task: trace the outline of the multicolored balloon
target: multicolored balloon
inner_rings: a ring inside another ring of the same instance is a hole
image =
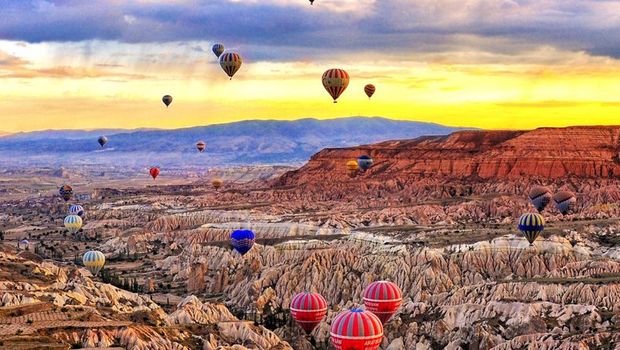
[[[359,168],[363,171],[365,171],[369,169],[373,166],[374,162],[374,161],[370,156],[366,155],[363,155],[359,157],[357,161]]]
[[[162,101],[166,106],[167,107],[172,103],[173,99],[173,97],[169,95],[165,95],[162,97]]]
[[[60,196],[62,197],[65,202],[70,200],[71,199],[73,194],[73,190],[71,186],[65,184],[60,187],[59,192]]]
[[[530,244],[531,246],[536,239],[544,229],[545,221],[543,216],[537,213],[526,213],[521,216],[519,220],[518,228],[523,234]]]
[[[70,206],[69,209],[68,213],[71,215],[77,215],[84,219],[84,213],[85,215],[84,208],[80,205],[78,205],[74,204]]]
[[[98,142],[102,148],[103,148],[108,141],[107,137],[105,136],[101,136],[98,138]]]
[[[96,251],[89,251],[84,254],[82,260],[84,265],[94,276],[98,274],[105,264],[105,256],[102,252],[94,250]]]
[[[197,147],[198,151],[202,153],[205,149],[206,147],[206,143],[203,141],[198,141],[196,144],[196,149]]]
[[[160,173],[160,169],[157,167],[151,167],[149,171],[150,174],[153,179],[155,180]]]
[[[65,217],[64,222],[64,227],[68,229],[70,233],[74,234],[78,232],[81,229],[83,222],[81,217],[77,215],[69,215]]]
[[[219,58],[224,51],[225,49],[223,44],[217,43],[213,45],[212,48],[213,53]]]
[[[336,350],[375,350],[379,348],[382,342],[383,334],[383,327],[381,322],[377,316],[370,312],[359,309],[346,310],[336,315],[331,324],[330,337],[330,341]]]
[[[347,72],[342,69],[333,68],[325,71],[322,77],[322,82],[324,87],[333,99],[333,103],[337,103],[337,100],[341,94],[345,91],[349,84],[349,76]]]
[[[375,92],[376,89],[374,85],[372,84],[368,84],[364,86],[364,91],[368,97],[370,99]]]
[[[573,209],[576,202],[576,198],[573,192],[567,191],[561,191],[552,196],[556,207],[561,214],[565,215],[569,213]]]
[[[529,195],[529,199],[536,209],[540,212],[548,205],[552,197],[551,192],[548,187],[540,186],[535,186],[530,189]]]
[[[231,233],[230,238],[231,244],[236,251],[243,255],[244,255],[251,249],[254,244],[255,240],[255,236],[252,230],[236,230]]]
[[[307,334],[310,334],[324,318],[327,313],[327,302],[319,293],[303,292],[295,295],[292,299],[290,307],[291,315]]]
[[[363,299],[366,309],[376,315],[380,320],[384,324],[392,317],[402,304],[402,292],[396,284],[388,281],[375,281],[368,286],[364,291],[363,295]]]
[[[222,54],[219,58],[220,65],[224,72],[229,76],[231,81],[232,78],[242,65],[242,58],[238,53],[234,52],[227,52]]]

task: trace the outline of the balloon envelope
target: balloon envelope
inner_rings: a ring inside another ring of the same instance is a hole
[[[249,230],[236,230],[231,233],[230,237],[231,243],[234,249],[242,255],[244,255],[251,249],[254,244],[255,238],[253,231]]]
[[[205,149],[206,147],[206,143],[203,141],[198,141],[196,144],[196,148],[202,153]]]
[[[162,97],[162,101],[166,106],[167,107],[172,103],[173,99],[173,97],[169,95],[165,95]]]
[[[74,204],[69,207],[69,214],[72,215],[77,215],[81,217],[83,220],[84,216],[85,212],[84,213],[84,208],[80,205],[79,205]]]
[[[105,264],[105,257],[103,253],[99,251],[87,251],[83,256],[83,264],[93,275],[97,275],[102,268]]]
[[[149,171],[150,174],[153,179],[157,179],[156,178],[160,173],[160,171],[158,167],[151,167]]]
[[[531,202],[536,208],[540,213],[547,206],[550,201],[552,196],[549,188],[542,186],[535,186],[530,189],[529,198]]]
[[[381,344],[383,336],[383,327],[379,318],[370,312],[359,309],[353,309],[344,311],[335,316],[331,324],[330,335],[330,341],[336,350],[377,350]]]
[[[72,186],[64,184],[66,185],[61,186],[59,190],[59,193],[61,197],[62,197],[64,201],[68,201],[71,199],[73,192]]]
[[[64,225],[69,231],[69,232],[73,234],[77,232],[81,229],[83,221],[82,220],[78,215],[68,215],[64,220]]]
[[[372,167],[374,163],[374,161],[371,157],[366,155],[363,155],[359,157],[357,161],[358,165],[361,170],[365,171]]]
[[[532,245],[535,240],[544,229],[545,221],[542,215],[535,213],[526,213],[521,216],[519,220],[518,228],[523,234],[531,245]]]
[[[335,104],[340,95],[345,91],[349,84],[349,76],[347,72],[342,69],[334,68],[325,71],[322,77],[322,82],[324,87],[333,99]]]
[[[383,325],[391,318],[401,305],[402,301],[402,293],[399,287],[394,283],[387,281],[375,281],[366,288],[363,294],[363,299],[366,309],[376,315],[381,321]]]
[[[216,190],[222,187],[223,185],[223,180],[218,178],[214,178],[211,182],[212,185]]]
[[[219,58],[224,51],[224,45],[217,43],[212,46],[212,50],[215,55]]]
[[[323,297],[320,294],[316,293],[303,292],[295,295],[292,299],[290,307],[291,315],[307,334],[311,333],[323,319],[327,313],[327,303]]]
[[[560,191],[553,196],[553,198],[556,208],[564,215],[568,214],[574,207],[576,203],[576,198],[573,192],[567,191]]]
[[[104,146],[108,141],[107,137],[105,136],[101,136],[98,138],[98,142],[102,148],[103,146],[104,148]]]
[[[371,98],[374,93],[376,89],[374,85],[372,84],[368,84],[364,87],[364,91],[369,98]]]
[[[221,55],[219,59],[220,65],[226,74],[232,79],[232,78],[242,65],[242,58],[238,53],[234,52],[226,52]]]

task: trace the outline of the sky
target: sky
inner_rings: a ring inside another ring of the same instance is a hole
[[[255,119],[332,118],[359,115],[434,122],[447,125],[500,129],[527,129],[536,127],[596,124],[620,125],[620,0],[316,0],[312,7],[307,0],[236,0],[178,1],[138,0],[118,1],[88,0],[0,0],[0,131],[9,132],[51,129],[135,128],[140,127],[172,128]],[[351,77],[349,86],[335,105],[321,84],[322,73],[329,68],[344,68]],[[243,56],[243,65],[231,81],[221,69],[210,47],[216,42]],[[370,101],[362,91],[366,83],[372,83],[378,88]],[[175,99],[168,109],[161,102],[162,95],[171,94]]]

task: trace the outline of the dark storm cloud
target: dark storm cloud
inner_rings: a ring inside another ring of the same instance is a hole
[[[335,52],[353,51],[410,52],[446,52],[452,50],[480,50],[503,54],[514,54],[543,44],[569,50],[584,50],[590,53],[620,57],[620,1],[546,0],[397,0],[359,1],[356,10],[340,11],[329,3],[339,4],[338,0],[326,0],[313,6],[300,6],[290,1],[246,1],[234,2],[223,0],[177,2],[145,2],[133,1],[115,2],[98,0],[84,1],[34,1],[0,0],[3,16],[0,26],[0,38],[33,42],[51,41],[116,40],[130,43],[183,41],[190,40],[220,41],[239,48],[251,46],[255,51],[254,59],[315,57]],[[348,0],[339,0],[344,5]]]

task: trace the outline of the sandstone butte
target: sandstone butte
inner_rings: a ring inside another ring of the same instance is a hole
[[[316,153],[305,166],[285,174],[275,182],[276,186],[291,186],[309,182],[335,180],[335,173],[342,180],[347,180],[346,161],[367,153],[374,159],[375,165],[365,174],[358,176],[356,180],[371,178],[410,177],[419,178],[439,176],[488,180],[515,179],[525,177],[536,177],[550,179],[566,177],[601,178],[620,178],[620,126],[578,126],[563,128],[541,128],[529,131],[459,131],[447,136],[433,136],[407,140],[390,141],[369,145],[346,148],[329,148]]]

